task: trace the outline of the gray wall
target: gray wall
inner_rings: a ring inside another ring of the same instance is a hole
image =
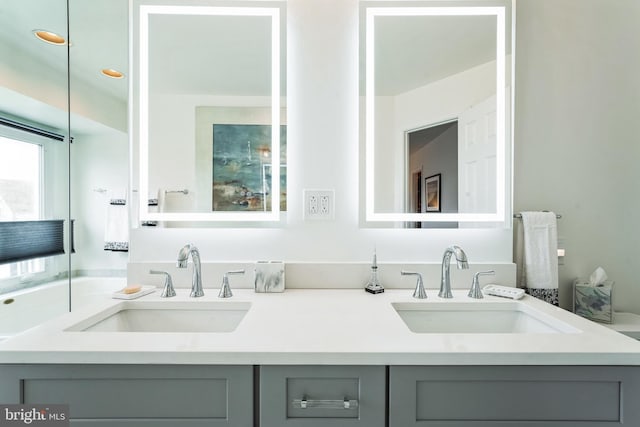
[[[441,174],[441,213],[458,213],[458,129],[456,123],[433,138],[432,132],[426,135],[431,136],[430,140],[426,140],[421,136],[425,133],[415,132],[410,135],[410,143],[425,144],[410,156],[410,172],[420,169],[422,170],[422,178],[423,194],[425,190],[425,178],[437,174]],[[426,213],[426,204],[423,196],[422,211]]]
[[[559,243],[566,248],[566,256],[560,270],[561,306],[571,306],[571,284],[574,277],[587,276],[598,266],[602,266],[615,282],[614,305],[617,310],[640,312],[640,284],[638,256],[640,252],[640,114],[640,0],[517,0],[517,13],[515,160],[514,211],[548,209],[564,215],[559,222]]]

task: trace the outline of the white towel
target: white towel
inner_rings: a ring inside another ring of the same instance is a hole
[[[523,243],[522,247],[516,247],[516,262],[522,271],[517,275],[521,287],[532,289],[558,289],[557,229],[557,222],[555,212],[522,212]]]
[[[160,191],[159,189],[156,195],[151,195],[148,197],[147,210],[150,213],[157,213],[162,212],[158,209],[160,209]],[[146,227],[157,227],[162,226],[160,222],[156,220],[141,220],[141,226]]]
[[[126,202],[126,190],[121,191],[108,192],[107,202],[106,219],[105,225],[104,250],[117,251],[128,251],[129,245],[129,232],[128,209]]]

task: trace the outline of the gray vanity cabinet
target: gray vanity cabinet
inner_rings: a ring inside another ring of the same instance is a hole
[[[113,365],[22,365],[17,366],[0,366],[0,401],[4,403],[47,404],[68,404],[72,426],[131,427],[151,426],[226,427],[253,427],[253,366]]]
[[[260,427],[342,427],[347,426],[384,427],[386,418],[386,366],[260,366],[260,398],[259,403]]]
[[[636,367],[566,366],[456,366],[441,367],[391,366],[389,374],[389,427],[493,427],[497,425],[501,427],[567,427],[608,427],[621,425],[640,426],[640,369]]]

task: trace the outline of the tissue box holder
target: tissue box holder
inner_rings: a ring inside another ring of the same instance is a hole
[[[574,313],[593,321],[610,324],[614,321],[613,317],[612,294],[614,282],[609,280],[605,281],[602,285],[594,286],[582,279],[576,279],[574,282]]]
[[[284,263],[279,261],[258,261],[255,265],[255,275],[254,280],[255,292],[262,293],[284,292],[285,288],[285,272]]]

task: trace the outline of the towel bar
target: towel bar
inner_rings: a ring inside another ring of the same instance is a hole
[[[188,188],[183,190],[165,190],[165,194],[172,193],[181,193],[185,195],[187,195],[189,192]]]
[[[513,217],[516,218],[520,218],[518,219],[522,218],[522,214],[518,213],[519,214],[514,214]],[[556,214],[556,218],[559,219],[563,218],[562,217],[562,215],[558,214]],[[542,211],[545,212],[549,212],[547,211]]]

